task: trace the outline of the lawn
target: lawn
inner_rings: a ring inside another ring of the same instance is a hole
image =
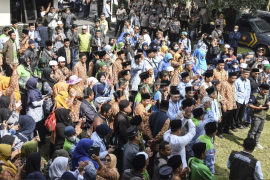
[[[228,179],[229,175],[229,171],[227,168],[227,161],[228,157],[232,150],[240,151],[244,148],[242,148],[243,141],[247,136],[249,129],[245,129],[247,130],[241,130],[237,133],[234,133],[234,136],[226,135],[227,134],[224,135],[225,139],[221,139],[217,137],[215,142],[218,144],[215,148],[216,148],[216,157],[215,155],[216,160],[215,164],[216,178],[217,179],[219,180]],[[269,128],[270,130],[270,118],[267,119],[269,120],[265,122],[264,129],[261,135],[259,143],[265,148],[262,150],[256,148],[252,155],[261,162],[262,169],[264,177],[264,179],[270,179],[270,161],[269,163],[270,156],[270,146],[269,141],[270,133]]]
[[[252,52],[254,51],[246,47],[238,47],[237,52],[237,54],[239,54]],[[223,50],[224,46],[223,44],[221,47],[221,51],[225,50],[224,49]],[[225,44],[227,44],[226,42]]]

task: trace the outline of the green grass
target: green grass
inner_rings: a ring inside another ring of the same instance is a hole
[[[254,51],[246,47],[238,47],[237,52],[237,54],[248,53],[248,52],[252,52]],[[224,45],[221,46],[221,51],[225,50],[224,49]],[[226,44],[227,44],[227,43],[226,42]]]
[[[215,146],[216,150],[216,154],[215,158],[216,160],[215,164],[216,178],[217,179],[219,180],[228,179],[229,175],[229,171],[227,168],[227,161],[228,157],[232,150],[240,151],[244,148],[242,148],[243,141],[247,136],[249,129],[245,129],[247,130],[241,130],[240,129],[238,133],[233,132],[234,134],[233,136],[224,134],[225,139],[221,139],[217,137],[216,136],[215,141],[218,145],[219,146]],[[255,150],[252,154],[256,159],[260,161],[262,168],[264,179],[270,179],[270,161],[269,163],[270,155],[270,146],[269,141],[270,133],[269,128],[270,130],[270,118],[267,119],[269,120],[266,120],[264,125],[264,129],[259,140],[259,144],[263,146],[264,148],[265,149],[261,150],[257,148]]]

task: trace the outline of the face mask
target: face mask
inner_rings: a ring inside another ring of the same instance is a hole
[[[130,37],[128,37],[127,40],[130,41]]]
[[[179,47],[174,47],[175,50],[179,50]]]
[[[73,142],[76,140],[76,136],[71,136],[73,137],[67,139],[70,141]]]
[[[153,46],[155,48],[158,46]]]
[[[235,70],[238,66],[239,65],[233,65],[233,67]]]
[[[237,29],[234,29],[235,32],[237,32]]]

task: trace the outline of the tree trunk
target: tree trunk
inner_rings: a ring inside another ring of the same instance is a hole
[[[266,11],[269,11],[270,4],[270,0],[268,0],[268,2],[266,6]]]

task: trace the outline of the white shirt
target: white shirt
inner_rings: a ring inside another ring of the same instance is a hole
[[[34,41],[34,30],[33,32],[29,31],[29,35],[28,33],[30,39],[33,39]]]
[[[147,42],[148,46],[150,45],[151,41],[151,39],[149,35],[147,34],[145,34],[144,36],[143,34],[144,42]]]
[[[262,180],[263,179],[263,175],[261,167],[261,164],[258,160],[255,167],[254,175],[254,179],[257,180]],[[230,166],[231,164],[229,159],[230,155],[229,156],[227,162],[227,168],[230,169]],[[244,152],[249,154],[251,153],[242,150],[242,152]]]
[[[187,168],[186,156],[186,152],[185,147],[192,139],[195,136],[196,132],[195,125],[190,118],[189,120],[188,118],[188,125],[189,129],[187,134],[183,136],[178,136],[170,134],[171,132],[171,130],[166,131],[164,134],[163,139],[171,144],[172,151],[171,155],[167,158],[169,158],[175,155],[181,155],[182,160],[183,164],[183,170],[186,166]],[[182,127],[186,124],[182,123]]]
[[[110,17],[111,13],[110,9],[110,5],[106,4],[104,8],[103,9],[103,13],[105,13],[105,17],[107,18]]]
[[[42,11],[41,13],[41,17],[44,17],[46,13],[44,12],[46,11]]]

